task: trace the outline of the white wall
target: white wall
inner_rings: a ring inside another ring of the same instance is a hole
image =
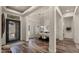
[[[79,15],[75,15],[74,18],[74,39],[75,43],[79,43]]]
[[[60,32],[59,30],[59,39],[62,40],[63,40],[63,23],[64,25],[63,21],[63,17],[61,17],[60,19],[59,26],[60,24],[59,28]]]
[[[74,23],[74,39],[75,43],[78,43],[79,45],[79,7],[78,7],[74,15],[73,23],[74,21],[73,25]]]
[[[33,14],[28,15],[30,16],[26,16],[27,29],[27,32],[25,32],[29,34],[26,36],[30,36],[28,38],[30,37],[30,38],[34,37],[36,32],[35,27],[40,26],[39,20],[40,21],[38,17],[38,14],[33,15],[35,14]],[[28,26],[30,26],[30,31],[28,30]],[[38,30],[39,30],[39,29],[38,28]],[[29,39],[27,39],[27,40],[28,40]]]
[[[72,40],[73,36],[73,17],[64,17],[64,38],[71,38]],[[67,27],[71,27],[71,30],[69,31],[66,30]]]
[[[24,16],[20,16],[21,26],[20,24],[21,28],[21,40],[25,40],[26,42],[26,20]]]
[[[40,26],[39,23],[38,14],[35,12],[33,12],[29,15],[24,17],[26,17],[26,23],[27,23],[26,27],[27,31],[26,30],[27,37],[27,41],[30,37],[31,38],[35,37],[35,31],[36,33],[35,28],[35,27]],[[29,28],[30,25],[30,31],[28,30]]]
[[[63,40],[63,17],[61,16],[60,15],[56,9],[56,38],[60,40]]]

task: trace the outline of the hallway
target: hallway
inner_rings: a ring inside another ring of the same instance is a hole
[[[73,40],[71,39],[69,39],[59,40],[57,38],[56,47],[57,45],[56,49],[57,51],[55,52],[60,53],[79,53],[79,49],[77,49],[75,44]]]

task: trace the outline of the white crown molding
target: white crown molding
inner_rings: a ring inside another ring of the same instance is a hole
[[[23,13],[10,9],[9,8],[3,7],[5,10],[6,11],[14,13],[21,15],[25,15],[28,14],[34,10],[38,9],[39,6],[33,6],[31,7],[23,12]]]
[[[63,17],[62,13],[58,7],[57,6],[55,7],[58,12],[62,18],[62,15]]]
[[[29,13],[33,11],[34,10],[39,9],[37,8],[41,6],[33,6],[23,12],[22,15],[28,14]]]
[[[15,14],[21,15],[21,13],[17,11],[15,11],[11,9],[6,8],[6,10],[4,11],[8,12],[17,13]]]
[[[74,12],[75,15],[78,8],[78,6],[76,6]]]
[[[74,13],[72,12],[68,13],[66,13],[62,16],[65,17],[70,17],[74,16]]]

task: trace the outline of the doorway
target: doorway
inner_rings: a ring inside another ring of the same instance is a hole
[[[8,19],[6,19],[6,44],[10,42],[14,42],[20,40],[20,21]]]
[[[71,39],[73,39],[73,16],[69,17],[65,17],[64,20],[64,28],[63,26],[64,30],[63,28],[64,33],[63,31],[64,37],[64,38]]]

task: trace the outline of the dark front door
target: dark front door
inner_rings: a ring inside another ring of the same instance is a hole
[[[17,41],[20,40],[20,21],[13,20],[9,19],[6,19],[6,43],[11,42]]]

